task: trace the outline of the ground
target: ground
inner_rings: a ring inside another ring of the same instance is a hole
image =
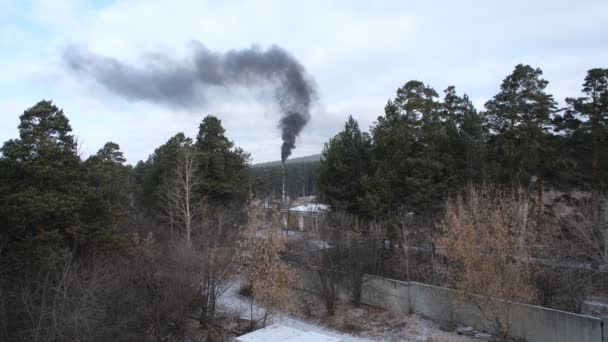
[[[438,342],[450,341],[461,342],[473,341],[473,339],[450,332],[442,331],[439,324],[416,315],[398,315],[386,310],[365,306],[358,308],[346,303],[339,303],[336,309],[336,314],[332,317],[325,316],[320,303],[306,296],[306,310],[297,310],[289,314],[273,314],[271,323],[277,323],[306,331],[312,331],[338,338],[345,342],[394,341]],[[252,315],[255,320],[263,316],[264,310],[256,306],[252,307],[249,299],[239,295],[240,284],[236,283],[227,291],[223,294],[219,301],[220,311],[231,313],[243,318],[249,319]],[[294,302],[303,303],[301,298],[294,298]]]

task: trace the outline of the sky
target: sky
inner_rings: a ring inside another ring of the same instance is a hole
[[[176,59],[187,58],[194,40],[214,51],[221,52],[258,46],[264,49],[276,44],[286,50],[302,64],[316,84],[318,96],[311,110],[312,118],[298,138],[292,157],[320,153],[326,141],[341,130],[348,115],[352,115],[367,130],[382,112],[385,104],[405,82],[416,78],[440,92],[453,84],[459,93],[467,93],[478,109],[499,90],[500,83],[520,62],[541,68],[548,83],[547,91],[563,104],[563,98],[579,96],[586,70],[596,67],[608,68],[608,0],[471,1],[288,1],[252,0],[248,1],[162,0],[0,0],[0,141],[18,137],[19,115],[42,99],[53,100],[67,115],[85,156],[96,152],[107,141],[118,142],[130,163],[145,159],[178,131],[195,138],[201,119],[210,114],[220,117],[230,140],[251,154],[253,163],[280,160],[281,133],[278,127],[279,114],[273,99],[250,89],[231,89],[213,94],[202,108],[191,109],[167,107],[161,104],[122,98],[94,81],[70,70],[63,58],[65,48],[75,46],[134,65],[142,62],[142,57],[160,53]]]

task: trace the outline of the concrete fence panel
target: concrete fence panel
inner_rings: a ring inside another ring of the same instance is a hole
[[[491,314],[485,314],[479,309],[485,306],[490,306],[500,312],[507,312],[510,324],[509,335],[514,338],[532,342],[608,342],[608,337],[602,332],[608,321],[599,318],[530,305],[521,304],[464,294],[446,288],[413,282],[406,282],[374,276],[365,275],[361,295],[362,303],[404,314],[416,313],[434,320],[471,326],[480,330],[492,331]],[[292,263],[291,265],[299,272],[301,288],[318,293],[320,278],[317,270]],[[333,278],[336,282],[337,297],[342,300],[351,300],[351,291],[349,278],[347,273],[337,273]]]

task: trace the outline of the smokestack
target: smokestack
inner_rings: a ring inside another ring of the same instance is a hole
[[[282,201],[283,207],[285,204],[285,162],[283,159],[282,164],[282,170],[281,168],[282,176]]]
[[[255,46],[241,50],[231,50],[224,53],[210,51],[201,42],[192,43],[191,56],[183,60],[178,60],[162,53],[148,54],[145,60],[135,66],[110,57],[100,56],[78,47],[69,47],[64,50],[63,57],[67,65],[71,70],[95,79],[98,83],[117,95],[127,99],[153,102],[172,107],[191,109],[200,109],[207,104],[209,91],[216,89],[230,90],[231,87],[238,86],[255,89],[262,85],[270,85],[274,92],[274,98],[282,115],[278,125],[282,133],[281,159],[284,163],[295,147],[295,139],[310,119],[310,108],[316,97],[315,83],[300,63],[284,49],[275,45],[265,50]]]

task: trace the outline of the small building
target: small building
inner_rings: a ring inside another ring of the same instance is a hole
[[[238,337],[237,336],[236,341],[241,342],[341,342],[341,340],[333,337],[310,331],[305,331],[278,324],[275,324]]]
[[[330,206],[326,204],[317,203],[314,196],[309,197],[305,197],[297,199],[290,205],[288,209],[283,210],[283,223],[286,228],[292,230],[313,230],[318,228],[319,222],[323,215],[330,211]]]

